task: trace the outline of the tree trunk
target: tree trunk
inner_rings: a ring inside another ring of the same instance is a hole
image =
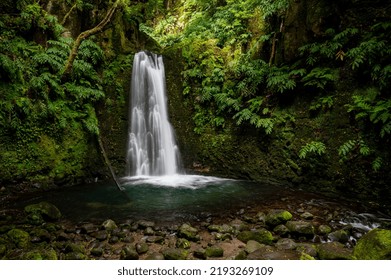
[[[69,56],[64,68],[62,75],[63,80],[67,78],[70,74],[72,70],[73,63],[77,55],[78,50],[83,40],[93,35],[102,31],[105,26],[109,23],[119,4],[121,0],[117,0],[113,5],[108,11],[105,17],[98,25],[91,29],[84,31],[76,38]]]
[[[64,17],[61,23],[61,25],[64,25],[65,24],[67,20],[70,16],[73,11],[77,6],[77,4],[74,4],[68,12]]]
[[[124,190],[124,188],[120,186],[120,185],[115,174],[109,159],[106,153],[102,140],[100,135],[97,135],[97,138],[101,152],[105,162],[105,164],[108,168],[110,172],[110,174],[118,189],[123,193],[126,198],[126,199],[130,201],[130,199]]]

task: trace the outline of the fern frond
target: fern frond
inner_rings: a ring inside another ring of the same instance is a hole
[[[357,141],[355,140],[349,140],[343,144],[339,147],[338,152],[339,156],[341,156],[346,157],[349,153],[353,151],[357,145]]]
[[[299,158],[303,159],[306,158],[308,153],[311,153],[316,154],[320,156],[324,154],[326,150],[326,145],[322,142],[317,141],[313,141],[309,143],[308,143],[302,147],[300,151],[299,152]]]
[[[372,163],[372,168],[375,172],[379,171],[383,164],[383,160],[382,157],[378,156],[379,157],[376,157],[374,161]]]

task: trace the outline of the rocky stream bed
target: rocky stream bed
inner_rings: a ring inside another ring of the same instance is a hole
[[[278,203],[248,207],[226,215],[204,217],[196,220],[165,223],[159,222],[158,213],[155,220],[119,220],[111,219],[76,222],[65,218],[56,206],[46,201],[27,205],[22,209],[3,209],[0,213],[0,259],[50,259],[55,260],[108,259],[136,260],[149,259],[165,260],[188,259],[225,259],[298,260],[391,259],[391,234],[389,219],[379,219],[369,214],[358,214],[332,204],[316,204],[311,201],[291,201],[287,198],[281,198]],[[288,208],[281,208],[282,204]]]

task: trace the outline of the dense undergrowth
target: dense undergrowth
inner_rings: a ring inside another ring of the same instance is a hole
[[[338,167],[329,172],[336,174],[348,172],[353,179],[358,173],[347,169],[353,164],[361,170],[361,174],[377,176],[389,168],[388,152],[391,130],[391,49],[390,44],[391,22],[388,16],[376,11],[369,13],[371,17],[366,23],[355,19],[327,25],[327,20],[315,34],[309,31],[300,48],[294,50],[295,56],[288,59],[285,55],[289,48],[286,21],[294,3],[288,0],[178,0],[120,1],[121,10],[102,33],[84,40],[80,47],[70,75],[64,75],[64,68],[78,32],[95,26],[114,1],[77,0],[53,1],[17,0],[3,2],[4,13],[0,14],[0,175],[3,182],[63,180],[85,176],[94,171],[98,152],[94,140],[102,128],[111,142],[119,118],[126,119],[117,109],[125,106],[128,82],[124,74],[130,72],[133,54],[145,47],[145,40],[153,39],[162,53],[180,53],[179,64],[183,65],[181,94],[191,112],[195,136],[199,136],[204,145],[198,149],[208,154],[234,143],[232,134],[242,131],[250,131],[260,139],[250,140],[242,145],[276,145],[276,141],[287,143],[278,158],[264,147],[254,157],[267,155],[280,163],[266,164],[265,170],[288,168],[298,176],[320,174],[312,171],[321,170],[337,161]],[[350,116],[346,132],[341,129],[334,129],[329,119],[338,120]],[[63,7],[54,15],[49,12],[49,3]],[[228,162],[240,167],[240,160],[228,158]],[[251,156],[243,155],[242,162],[247,162]],[[266,159],[251,160],[256,164]]]
[[[74,39],[61,36],[64,28],[58,21],[57,17],[49,14],[35,1],[17,1],[14,13],[2,14],[0,18],[1,31],[0,52],[0,90],[1,98],[0,102],[1,174],[1,181],[47,181],[47,179],[64,180],[71,177],[80,177],[84,175],[85,162],[91,155],[89,140],[92,136],[99,133],[99,128],[94,105],[105,96],[101,77],[104,54],[102,49],[92,40],[84,40],[80,47],[77,58],[74,62],[71,76],[65,79],[62,74]]]
[[[347,140],[333,151],[338,154],[341,164],[362,159],[371,166],[373,171],[379,171],[386,161],[382,152],[384,146],[390,142],[391,122],[390,83],[391,79],[390,42],[391,23],[388,18],[375,19],[375,23],[367,26],[340,25],[338,29],[325,26],[319,38],[306,42],[298,49],[296,58],[289,61],[285,60],[279,48],[284,37],[284,18],[289,10],[290,1],[247,0],[243,1],[184,1],[160,17],[141,26],[142,30],[158,41],[162,48],[180,48],[185,62],[185,69],[182,73],[184,82],[184,94],[195,102],[193,118],[196,133],[201,134],[211,128],[218,131],[226,129],[233,123],[239,126],[250,125],[267,135],[277,134],[286,127],[296,123],[298,115],[280,104],[298,96],[311,94],[308,110],[312,115],[318,116],[333,110],[336,102],[343,107],[345,112],[351,114],[353,121],[352,126],[357,127],[356,137]],[[309,139],[295,150],[300,159],[317,158],[321,160],[322,156],[331,152],[323,136],[313,135],[313,139]],[[345,83],[353,87],[348,89],[350,98],[343,100],[339,97]]]

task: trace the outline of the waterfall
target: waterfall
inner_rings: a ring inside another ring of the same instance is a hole
[[[140,52],[135,55],[134,59],[132,77],[129,115],[130,119],[128,144],[127,151],[127,165],[126,169],[127,176],[150,176],[173,175],[178,173],[180,158],[174,135],[173,129],[168,119],[164,64],[162,56],[147,52]]]

